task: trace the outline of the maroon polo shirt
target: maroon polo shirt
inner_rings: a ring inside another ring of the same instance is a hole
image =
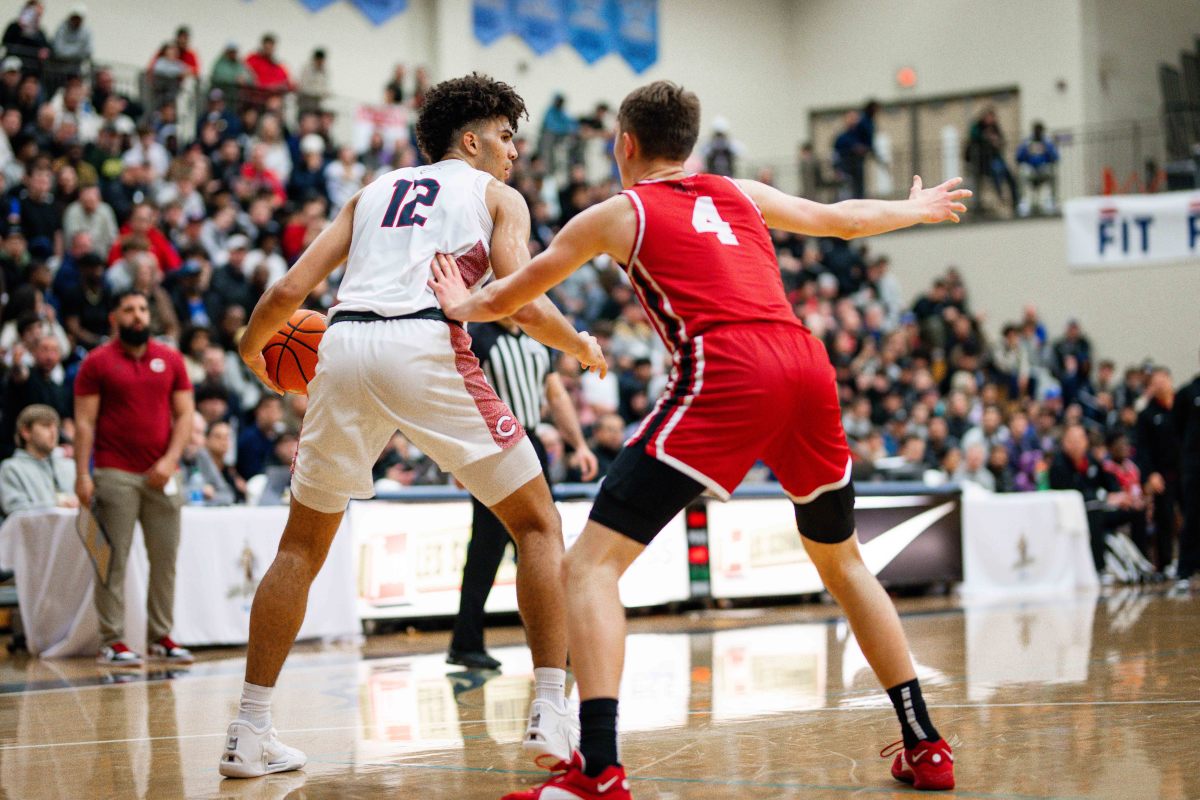
[[[115,339],[92,350],[81,364],[74,386],[75,396],[100,396],[94,443],[94,464],[96,468],[114,468],[133,473],[143,473],[165,454],[170,442],[173,425],[172,396],[174,392],[192,389],[181,354],[172,347],[150,340],[142,357],[134,358]]]

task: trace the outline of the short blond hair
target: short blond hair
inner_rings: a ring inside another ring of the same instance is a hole
[[[41,423],[50,423],[61,426],[60,414],[52,407],[44,404],[33,404],[23,409],[19,414],[16,421],[16,428],[18,443],[24,445],[24,437],[21,432],[30,429],[33,425]]]

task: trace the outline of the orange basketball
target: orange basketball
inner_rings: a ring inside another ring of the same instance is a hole
[[[319,344],[326,329],[326,317],[315,311],[302,309],[295,312],[284,326],[273,335],[262,351],[266,364],[267,375],[284,391],[306,395],[308,382],[314,377],[317,364]]]

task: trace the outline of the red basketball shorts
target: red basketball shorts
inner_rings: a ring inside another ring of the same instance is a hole
[[[823,344],[803,328],[766,323],[755,325],[720,326],[685,343],[677,352],[670,382],[655,407],[628,443],[696,480],[721,499],[727,499],[755,463],[761,460],[769,467],[793,502],[807,503],[826,491],[839,489],[850,482],[850,454],[843,430],[834,371]]]

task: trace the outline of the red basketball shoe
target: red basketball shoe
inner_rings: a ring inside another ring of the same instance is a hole
[[[501,800],[632,800],[624,768],[620,766],[609,766],[597,777],[588,777],[584,772],[583,756],[577,751],[572,754],[571,763],[559,762],[555,767],[556,774],[543,784],[531,789],[505,795]]]
[[[954,759],[950,745],[943,738],[936,741],[921,741],[913,749],[904,749],[902,740],[894,743],[883,749],[880,754],[884,759],[895,753],[895,758],[891,771],[894,778],[900,781],[911,784],[917,790],[946,790],[953,789],[955,785],[953,766]]]

